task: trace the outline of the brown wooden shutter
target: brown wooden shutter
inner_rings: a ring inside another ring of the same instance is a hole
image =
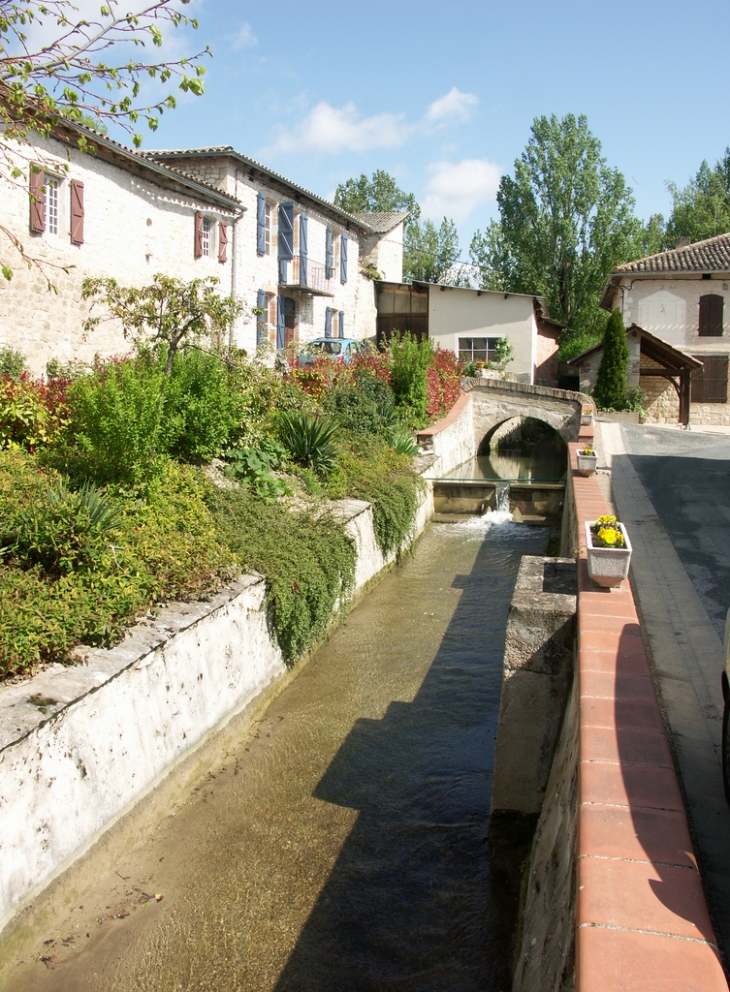
[[[700,375],[692,378],[691,383],[691,401],[697,403],[701,402],[708,403],[728,403],[728,356],[715,356],[697,355],[698,359],[703,362],[703,370]]]
[[[716,294],[708,294],[701,297],[699,303],[699,316],[698,335],[703,336],[723,336],[723,310],[724,298]]]
[[[29,180],[30,206],[30,218],[29,225],[31,233],[42,233],[45,229],[45,198],[43,189],[45,178],[44,169],[40,167],[38,172],[31,170]]]
[[[194,254],[195,258],[200,258],[203,254],[203,248],[202,244],[203,238],[203,213],[199,211],[195,215],[195,227],[194,250]]]
[[[219,262],[224,263],[227,261],[228,233],[228,223],[222,220],[219,224],[218,258]]]
[[[76,180],[72,180],[70,185],[71,189],[71,242],[78,245],[84,244],[84,184]]]

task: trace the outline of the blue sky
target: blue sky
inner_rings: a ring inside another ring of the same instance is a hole
[[[499,179],[525,147],[533,119],[540,115],[585,114],[609,164],[622,170],[635,194],[638,216],[670,212],[669,179],[684,185],[705,157],[713,164],[730,142],[728,63],[730,3],[711,0],[598,4],[595,0],[423,1],[277,0],[254,4],[231,0],[195,0],[191,6],[201,25],[190,42],[210,45],[215,57],[207,62],[206,93],[202,98],[184,98],[175,112],[165,116],[156,135],[145,136],[144,148],[229,144],[326,197],[346,178],[381,168],[393,174],[402,188],[415,193],[426,214],[437,220],[445,213],[457,220],[464,258],[473,232],[497,214],[495,194]],[[180,36],[174,48],[190,44]]]

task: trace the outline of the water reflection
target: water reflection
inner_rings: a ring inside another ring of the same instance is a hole
[[[537,443],[516,448],[503,448],[491,451],[487,454],[479,455],[450,472],[447,478],[468,480],[495,479],[512,481],[557,482],[565,479],[567,464],[567,448],[558,435],[542,439]]]

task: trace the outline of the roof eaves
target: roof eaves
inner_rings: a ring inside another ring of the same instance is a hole
[[[315,202],[319,207],[355,225],[370,235],[378,232],[354,215],[290,180],[259,162],[235,150],[231,145],[186,149],[169,149],[147,150],[139,154],[155,161],[160,160],[190,158],[207,158],[219,156],[227,156],[243,164],[250,169],[256,171],[278,182]]]

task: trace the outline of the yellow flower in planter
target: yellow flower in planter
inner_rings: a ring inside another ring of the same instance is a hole
[[[603,527],[598,531],[597,536],[602,545],[606,547],[623,547],[624,541],[622,533],[618,530],[611,527]]]

